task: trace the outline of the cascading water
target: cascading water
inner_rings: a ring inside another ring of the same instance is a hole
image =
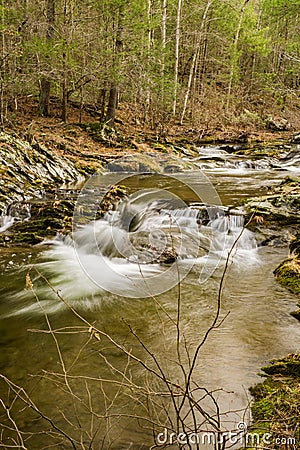
[[[146,297],[165,292],[185,278],[191,269],[201,272],[203,276],[199,281],[204,281],[212,274],[219,264],[226,259],[231,248],[235,246],[232,256],[239,259],[239,266],[257,260],[256,249],[256,241],[253,233],[243,228],[244,216],[236,214],[229,214],[226,208],[217,206],[194,205],[190,207],[179,205],[172,201],[151,199],[151,193],[143,199],[137,198],[120,202],[115,211],[108,212],[103,218],[78,227],[74,232],[72,239],[61,235],[45,243],[53,245],[43,253],[45,262],[38,266],[67,299],[86,298],[100,292],[109,292],[128,297]]]
[[[6,213],[4,215],[0,216],[0,232],[4,232],[5,231],[12,226],[15,222],[19,222],[27,220],[29,220],[31,216],[30,215],[30,207],[28,204],[16,203],[11,205],[7,208],[7,209]]]
[[[229,153],[219,148],[198,148],[199,156],[193,160],[202,170],[210,172],[211,171],[215,172],[228,173],[228,172],[244,174],[250,171],[264,171],[272,169],[283,171],[283,170],[287,170],[290,172],[298,173],[300,170],[300,158],[298,149],[288,152],[280,157],[255,158],[255,154],[250,160],[248,157]]]
[[[15,220],[15,218],[9,215],[2,215],[4,216],[0,216],[0,232],[4,232],[5,231],[10,227],[12,226]]]

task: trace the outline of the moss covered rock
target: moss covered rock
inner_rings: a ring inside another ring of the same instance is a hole
[[[288,176],[286,176],[279,185],[274,188],[272,194],[251,199],[244,204],[244,205],[249,217],[250,217],[253,213],[262,217],[266,225],[276,222],[279,225],[300,225],[300,217],[299,213],[300,209],[300,178]]]
[[[299,232],[291,239],[289,247],[290,249],[290,257],[281,262],[278,267],[274,270],[274,274],[278,282],[292,292],[299,295],[300,293],[300,245]],[[299,309],[291,313],[294,317],[300,320],[300,309]]]
[[[276,278],[279,283],[286,287],[292,292],[298,294],[300,293],[300,259],[292,257],[285,260],[275,269],[274,273]]]
[[[129,155],[109,163],[107,167],[110,171],[115,172],[142,173],[175,173],[182,172],[186,170],[199,170],[193,163],[183,160],[177,156],[164,154],[160,155],[148,152],[148,153]]]
[[[68,198],[59,198],[58,193],[48,194],[46,198],[40,199],[34,199],[30,205],[30,215],[24,220],[18,220],[9,228],[0,234],[0,246],[11,246],[34,245],[40,243],[46,239],[51,239],[59,233],[67,235],[72,232],[73,226],[74,211],[76,208],[77,194],[76,190],[66,194]],[[76,213],[76,224],[80,223],[80,217],[82,217],[82,223],[84,224],[92,220],[99,219],[108,211],[114,208],[115,204],[126,195],[126,191],[124,187],[120,186],[113,186],[108,191],[104,190],[102,199],[100,203],[83,205],[86,209],[80,211],[81,216]],[[18,205],[19,210],[23,205]],[[27,208],[30,204],[26,203]]]
[[[270,433],[270,442],[267,446],[268,450],[286,450],[299,448],[300,436],[299,424],[300,410],[300,354],[291,354],[284,358],[277,360],[273,360],[270,365],[263,368],[264,376],[267,376],[264,382],[258,384],[250,389],[250,392],[254,398],[251,408],[252,411],[253,423],[249,432],[261,434]]]

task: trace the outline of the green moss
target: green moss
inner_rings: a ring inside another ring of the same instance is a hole
[[[266,366],[262,368],[263,372],[269,375],[283,375],[291,377],[298,377],[300,381],[300,354],[291,354],[284,358],[280,359],[276,359],[271,361],[270,365]]]
[[[294,293],[299,294],[300,292],[300,260],[296,258],[290,258],[285,260],[275,269],[274,273],[278,282],[282,285],[286,287]]]
[[[14,244],[15,245],[19,244],[26,245],[24,244],[34,245],[39,243],[43,241],[44,238],[45,237],[37,233],[31,232],[22,232],[24,233],[19,233],[12,236],[10,242]]]
[[[86,161],[81,159],[76,161],[75,166],[76,170],[80,173],[84,175],[84,176],[93,174],[97,172],[101,173],[102,171],[103,173],[103,167],[101,162],[97,161]]]
[[[286,448],[275,442],[277,438],[290,437],[294,437],[299,442],[300,435],[298,425],[300,414],[300,354],[293,354],[281,359],[272,361],[270,365],[262,369],[267,375],[266,380],[251,388],[250,391],[254,399],[251,409],[252,411],[253,423],[250,431],[262,434],[266,432],[270,433],[272,437],[272,443],[268,449],[281,449]]]

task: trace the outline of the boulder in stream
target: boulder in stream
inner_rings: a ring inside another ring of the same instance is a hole
[[[109,163],[108,162],[107,168],[112,172],[137,173],[174,173],[183,172],[190,169],[199,170],[197,166],[190,162],[173,155],[167,155],[148,152],[146,153],[129,155]]]
[[[245,207],[248,213],[249,217],[254,213],[256,216],[260,216],[267,224],[274,223],[278,225],[289,225],[294,224],[298,225],[300,222],[300,217],[299,213],[300,207],[300,178],[296,177],[286,176],[278,186],[274,188],[271,194],[260,197],[250,199],[245,203]]]

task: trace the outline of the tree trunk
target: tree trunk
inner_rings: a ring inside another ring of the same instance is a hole
[[[6,59],[5,55],[6,51],[5,34],[5,11],[4,9],[1,15],[1,25],[2,29],[1,36],[1,63],[0,70],[1,68],[0,75],[0,115],[1,129],[3,129],[6,116],[5,109],[6,109],[5,98],[4,96],[5,92],[4,76],[3,76],[6,71],[6,65],[5,61]]]
[[[44,117],[48,117],[49,115],[49,111],[50,93],[51,83],[49,79],[45,77],[43,77],[40,84],[40,94],[39,103],[40,115]]]
[[[109,127],[114,128],[116,111],[118,98],[118,83],[115,79],[111,84],[106,117],[106,122]],[[118,25],[116,35],[115,47],[114,64],[115,68],[117,68],[119,64],[119,57],[121,52],[123,48],[123,22],[124,16],[123,9],[121,6],[119,10]],[[116,69],[114,73],[118,72]]]
[[[100,111],[100,115],[99,120],[102,121],[103,121],[105,114],[106,93],[107,92],[106,89],[101,89],[97,102],[97,107]]]
[[[64,123],[65,122],[66,124],[67,120],[67,111],[68,99],[67,84],[67,80],[65,74],[64,77],[62,84],[62,112],[61,117]],[[66,56],[65,53],[63,55],[64,67],[65,69],[65,60]]]
[[[50,95],[51,83],[49,77],[43,77],[40,84],[40,94],[39,105],[40,115],[45,117],[49,117],[49,107]],[[47,21],[48,25],[46,34],[46,38],[49,43],[54,38],[55,15],[55,0],[47,0]]]
[[[164,96],[165,82],[165,58],[167,34],[167,0],[162,0],[162,15],[161,30],[162,48],[161,69],[161,91],[162,103],[164,103],[164,99],[165,95]]]
[[[181,12],[182,4],[182,0],[178,0],[177,11],[176,23],[175,40],[175,57],[174,78],[174,84],[173,105],[173,115],[175,116],[176,112],[177,98],[178,79],[179,57],[179,50],[180,34]]]
[[[198,46],[195,50],[192,60],[190,70],[187,88],[184,100],[184,104],[181,116],[180,124],[182,125],[183,123],[187,107],[189,97],[193,79],[195,68],[195,64],[198,56],[199,48]]]
[[[237,56],[239,39],[243,20],[243,18],[246,7],[250,0],[245,0],[242,8],[240,14],[240,16],[237,28],[235,35],[233,46],[233,50],[231,66],[230,73],[228,88],[227,95],[226,107],[226,111],[230,110],[229,109],[232,90],[233,84],[236,68],[237,62],[236,60]]]
[[[114,125],[116,113],[117,104],[118,96],[118,88],[117,83],[113,83],[110,90],[106,117],[106,123],[109,127],[114,128]]]
[[[184,104],[180,122],[181,124],[183,123],[187,107],[192,84],[195,71],[195,67],[198,56],[200,53],[201,44],[203,37],[205,27],[208,13],[211,6],[213,2],[213,0],[208,0],[205,10],[203,14],[199,33],[197,38],[196,39],[196,48],[193,56],[189,75],[188,84],[184,100]]]
[[[153,42],[153,32],[151,23],[152,11],[152,0],[148,0],[147,7],[147,56],[146,71],[147,75],[146,86],[146,96],[144,110],[144,119],[143,117],[144,122],[146,122],[148,118],[148,114],[150,109],[151,99],[150,80],[151,53],[151,49]]]

